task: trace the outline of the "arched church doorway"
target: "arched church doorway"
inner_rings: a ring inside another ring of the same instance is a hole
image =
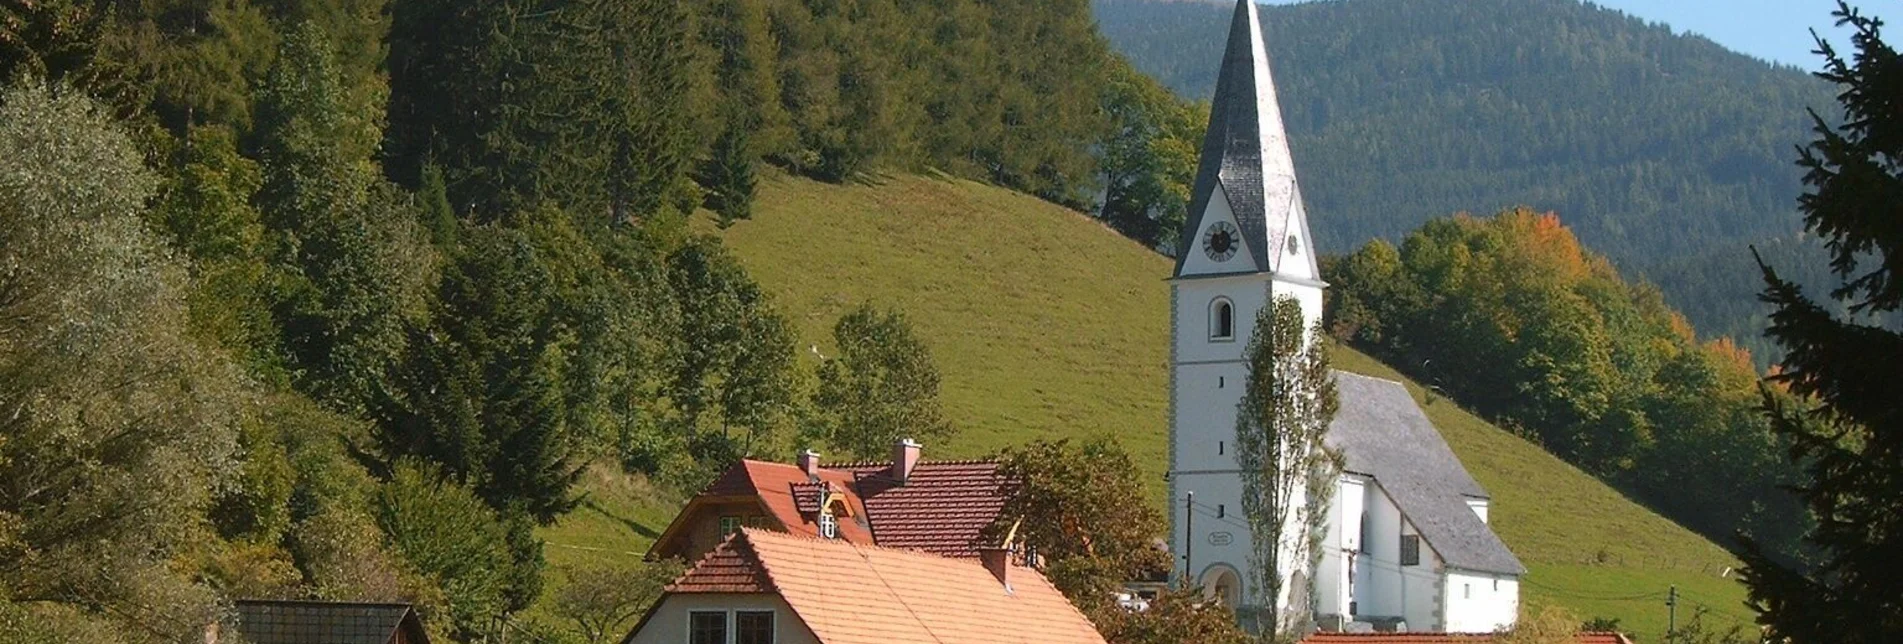
[[[1219,601],[1223,604],[1233,608],[1239,606],[1242,583],[1239,573],[1227,565],[1218,564],[1206,570],[1202,577],[1202,586],[1205,599]]]

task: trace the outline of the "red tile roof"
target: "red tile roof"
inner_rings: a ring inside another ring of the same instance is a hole
[[[1440,633],[1406,632],[1399,633],[1377,632],[1373,633],[1315,633],[1304,639],[1302,644],[1470,644],[1496,641],[1498,635],[1491,633]],[[1584,632],[1576,635],[1578,644],[1632,644],[1631,640],[1618,633],[1608,632]]]
[[[746,541],[730,537],[718,547],[709,553],[664,590],[671,593],[758,593],[773,592],[772,585]]]
[[[919,461],[903,486],[890,476],[890,462],[854,463],[820,468],[816,482],[795,465],[743,459],[697,495],[654,544],[650,554],[671,553],[681,532],[692,523],[698,504],[722,499],[757,498],[762,508],[791,533],[818,537],[817,513],[821,488],[845,501],[848,516],[839,518],[839,538],[852,542],[920,550],[951,557],[975,557],[981,532],[997,520],[1005,505],[997,463],[986,461]]]
[[[701,592],[699,578],[725,580],[733,577],[734,561],[753,565],[739,567],[763,573],[763,587],[781,596],[819,640],[828,644],[888,644],[894,642],[1016,642],[1026,644],[1104,644],[1104,640],[1090,623],[1035,569],[1011,565],[1008,588],[977,560],[947,558],[919,552],[749,529],[730,538],[673,586],[668,592]],[[725,592],[760,592],[745,589]]]
[[[813,482],[798,466],[754,460],[743,460],[731,467],[699,493],[662,533],[648,551],[650,557],[667,556],[675,551],[675,542],[687,536],[683,533],[693,522],[701,504],[740,498],[756,498],[762,509],[789,532],[818,537],[817,492],[820,483],[829,484],[832,491],[841,493],[847,506],[847,517],[838,517],[839,538],[869,544],[875,541],[867,523],[865,507],[851,492],[853,477],[849,472],[820,470],[818,482]]]
[[[854,474],[857,494],[865,505],[876,543],[882,546],[914,549],[950,557],[976,557],[981,532],[995,522],[1003,511],[1005,499],[997,463],[988,461],[919,461],[903,486],[890,477],[890,463],[863,463],[837,466]]]

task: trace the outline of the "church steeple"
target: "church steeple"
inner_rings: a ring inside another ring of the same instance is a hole
[[[1189,211],[1182,234],[1176,274],[1181,275],[1186,261],[1203,240],[1212,199],[1225,199],[1253,265],[1243,269],[1266,273],[1296,273],[1309,280],[1318,278],[1303,206],[1267,55],[1255,0],[1238,0],[1221,67]],[[1303,266],[1283,266],[1286,261],[1302,262]]]

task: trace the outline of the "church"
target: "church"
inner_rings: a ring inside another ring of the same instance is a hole
[[[1519,608],[1518,588],[1526,569],[1489,528],[1489,498],[1462,465],[1406,389],[1398,382],[1336,372],[1341,406],[1325,441],[1346,459],[1342,474],[1323,493],[1331,495],[1318,564],[1287,573],[1280,597],[1259,597],[1250,587],[1252,536],[1241,513],[1243,485],[1234,450],[1237,407],[1247,375],[1244,355],[1257,313],[1274,298],[1290,297],[1301,305],[1310,334],[1319,332],[1324,289],[1254,1],[1237,0],[1171,288],[1170,540],[1179,579],[1186,579],[1237,610],[1246,621],[1267,611],[1310,614],[1322,629],[1490,632],[1513,625]]]

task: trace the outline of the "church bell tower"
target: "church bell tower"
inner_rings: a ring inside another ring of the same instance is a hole
[[[1291,296],[1302,305],[1311,333],[1321,317],[1323,289],[1254,0],[1238,0],[1231,24],[1189,211],[1181,235],[1171,288],[1172,344],[1170,451],[1171,539],[1178,578],[1197,584],[1246,615],[1255,610],[1286,606],[1290,597],[1254,598],[1248,586],[1252,537],[1242,513],[1242,480],[1234,453],[1237,410],[1247,375],[1245,356],[1258,312],[1274,298]]]

